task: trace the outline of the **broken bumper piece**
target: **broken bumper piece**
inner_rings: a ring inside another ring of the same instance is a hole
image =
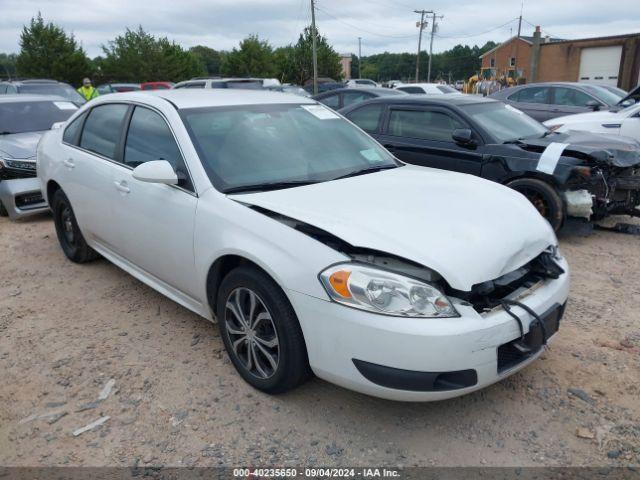
[[[49,211],[49,207],[42,195],[40,182],[38,178],[25,178],[23,179],[13,179],[0,181],[0,200],[6,209],[11,219],[15,220],[29,216]]]

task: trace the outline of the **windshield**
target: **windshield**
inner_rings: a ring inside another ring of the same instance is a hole
[[[86,101],[78,92],[68,85],[64,84],[46,84],[23,84],[20,88],[20,93],[42,94],[59,96],[75,103],[82,104],[86,102]]]
[[[70,102],[62,101],[39,101],[17,102],[0,102],[0,133],[9,134],[49,130],[54,123],[65,121],[77,110],[77,106]]]
[[[292,182],[314,183],[328,181],[355,171],[397,166],[394,158],[367,135],[326,107],[315,104],[276,104],[229,107],[198,108],[182,110],[181,115],[212,183],[221,191],[237,190],[241,187]]]
[[[601,85],[601,87],[612,93],[620,98],[623,98],[627,96],[628,92],[620,88],[608,85]]]
[[[598,98],[598,99],[611,106],[615,105],[624,97],[613,93],[605,88],[597,85],[581,85],[585,90]]]
[[[499,142],[503,143],[531,137],[542,137],[548,130],[545,126],[535,120],[522,112],[508,105],[498,102],[492,102],[488,103],[484,103],[465,105],[459,107],[470,116]]]

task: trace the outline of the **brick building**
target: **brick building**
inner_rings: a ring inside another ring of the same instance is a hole
[[[533,36],[513,37],[481,56],[483,69],[491,69],[496,76],[504,75],[524,78],[527,82],[558,81],[579,81],[615,85],[628,91],[640,83],[640,33],[606,37],[566,40],[541,36],[540,28],[537,26]]]

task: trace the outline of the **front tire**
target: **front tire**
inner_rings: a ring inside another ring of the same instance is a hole
[[[554,187],[547,183],[541,180],[530,178],[519,178],[506,185],[524,195],[550,224],[556,233],[562,226],[565,218],[564,202]]]
[[[5,207],[0,200],[0,217],[8,217],[8,212]]]
[[[305,382],[310,376],[310,370],[304,338],[295,312],[281,289],[268,275],[254,267],[243,266],[233,270],[223,279],[218,293],[216,313],[222,338],[228,354],[235,368],[245,381],[255,388],[270,394],[282,393],[292,389]]]
[[[85,263],[97,259],[100,255],[87,244],[80,230],[70,203],[67,197],[62,190],[57,190],[53,196],[51,204],[57,236],[62,249],[67,257],[74,262],[79,263]]]

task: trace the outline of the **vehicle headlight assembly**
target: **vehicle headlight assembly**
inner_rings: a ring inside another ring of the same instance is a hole
[[[322,272],[319,277],[330,297],[338,303],[355,308],[386,315],[407,317],[440,318],[458,317],[459,315],[447,297],[437,288],[429,283],[392,272],[358,264],[345,263],[333,266]]]

